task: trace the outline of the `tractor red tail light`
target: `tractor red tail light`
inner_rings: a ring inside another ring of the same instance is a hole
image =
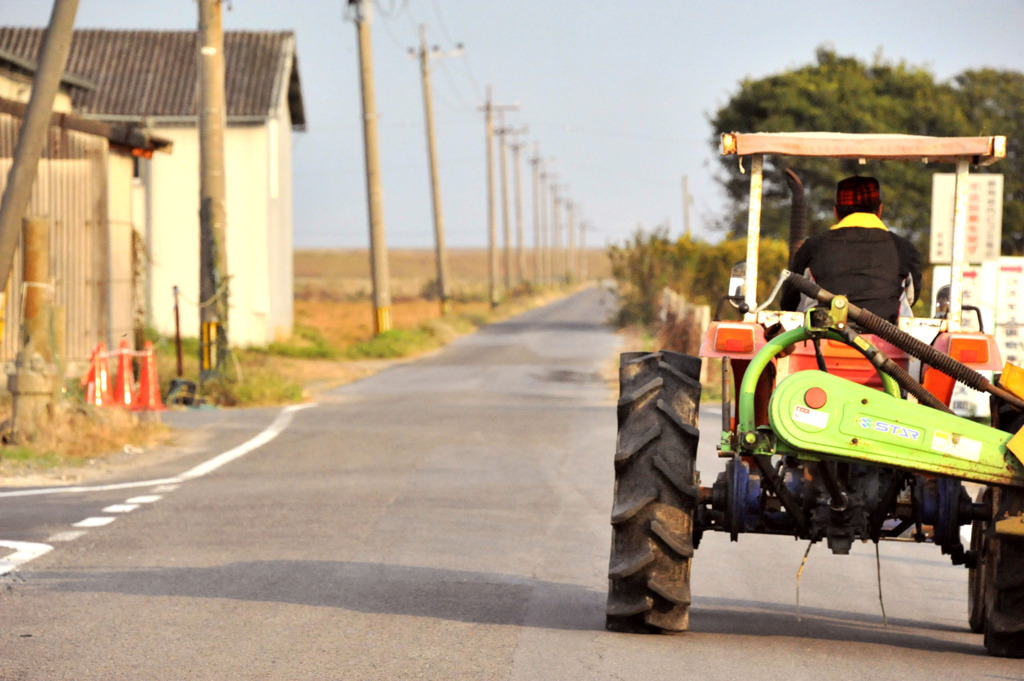
[[[989,343],[987,338],[952,338],[950,341],[949,354],[951,357],[965,364],[972,364],[987,363],[989,360]]]
[[[750,353],[754,351],[755,337],[753,328],[749,327],[731,327],[721,326],[716,330],[715,339],[715,350],[720,352],[741,353]]]

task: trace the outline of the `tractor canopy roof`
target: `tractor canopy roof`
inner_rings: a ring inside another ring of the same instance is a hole
[[[974,165],[988,165],[1006,156],[1006,138],[1002,136],[964,137],[939,137],[897,134],[870,134],[823,132],[771,133],[732,133],[722,133],[721,150],[724,155],[749,155],[772,154],[807,157],[847,158],[879,160],[911,160],[927,162],[954,162],[966,156]]]

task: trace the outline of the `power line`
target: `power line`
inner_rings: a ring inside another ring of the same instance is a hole
[[[455,43],[451,35],[446,26],[439,4],[437,0],[433,0],[432,2],[435,14],[438,20],[438,23],[444,35],[449,43]]]

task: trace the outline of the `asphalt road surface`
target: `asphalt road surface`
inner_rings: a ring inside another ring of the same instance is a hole
[[[603,630],[615,431],[614,392],[606,378],[621,341],[604,323],[613,301],[593,289],[470,336],[419,362],[404,364],[336,391],[303,409],[188,412],[168,416],[188,437],[158,463],[98,485],[62,490],[0,490],[0,632],[0,679],[846,679],[1021,679],[1024,661],[988,658],[966,623],[966,570],[950,566],[934,547],[892,543],[881,545],[881,576],[888,627],[882,625],[873,544],[856,545],[851,555],[837,558],[815,545],[803,574],[797,611],[796,576],[806,545],[783,538],[707,535],[694,559],[691,631],[679,636],[630,636]],[[706,485],[722,467],[714,452],[720,414],[705,404],[700,468]]]

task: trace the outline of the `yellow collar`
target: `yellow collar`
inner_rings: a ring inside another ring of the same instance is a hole
[[[855,227],[888,230],[877,215],[865,212],[856,212],[847,216],[829,229],[833,230],[850,227]]]

